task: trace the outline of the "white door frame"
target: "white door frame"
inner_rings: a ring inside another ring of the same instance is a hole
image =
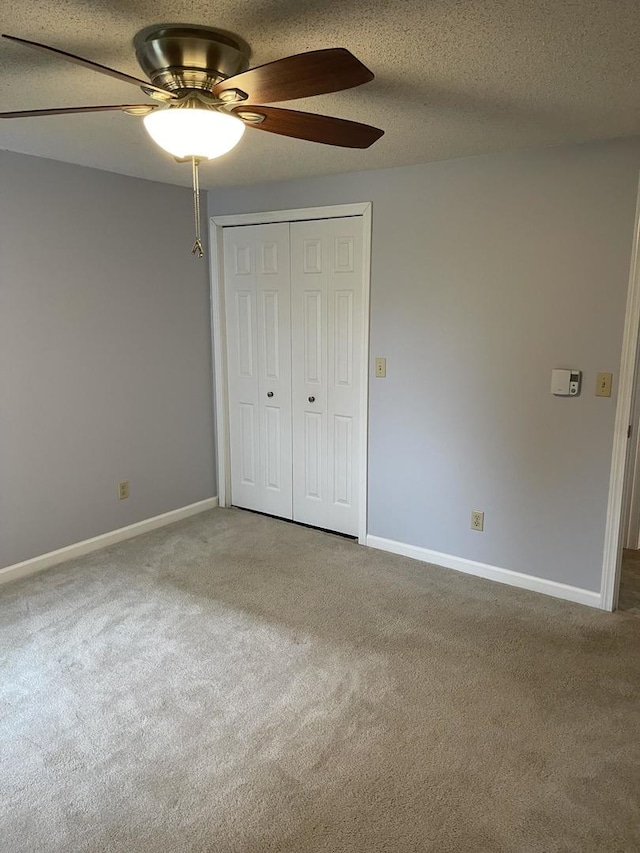
[[[210,272],[212,345],[214,372],[214,416],[216,432],[218,496],[220,506],[226,507],[231,505],[230,450],[229,433],[229,402],[227,372],[227,341],[224,298],[223,227],[337,218],[349,216],[362,216],[363,236],[363,317],[362,353],[364,370],[360,402],[362,415],[359,442],[360,467],[358,540],[360,544],[366,544],[367,528],[368,431],[370,300],[370,284],[372,217],[372,203],[365,202],[330,206],[210,217]]]
[[[626,309],[615,421],[607,516],[606,521],[600,606],[605,610],[613,611],[617,605],[622,557],[623,535],[627,519],[622,517],[628,491],[631,487],[629,469],[634,469],[628,462],[630,442],[628,438],[628,428],[631,422],[640,325],[640,192],[639,188],[636,212],[630,273]]]

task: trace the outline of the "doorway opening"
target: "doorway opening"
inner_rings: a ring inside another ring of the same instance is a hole
[[[628,437],[628,452],[625,473],[625,484],[623,502],[621,531],[622,555],[619,572],[617,609],[640,616],[640,392],[639,347],[636,359],[634,383]]]
[[[640,484],[640,370],[638,362],[640,358],[639,344],[640,334],[640,194],[639,190],[636,212],[619,381],[605,536],[600,607],[613,612],[621,603],[628,612],[634,608],[633,602],[637,595],[640,616]],[[624,573],[624,590],[621,584]]]

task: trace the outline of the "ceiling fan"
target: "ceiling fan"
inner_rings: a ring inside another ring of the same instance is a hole
[[[226,154],[240,141],[246,126],[272,133],[335,146],[364,149],[370,146],[384,134],[382,129],[334,117],[261,105],[345,90],[366,83],[374,78],[373,73],[345,48],[316,50],[291,56],[249,69],[249,48],[238,39],[218,30],[202,26],[169,24],[148,27],[135,34],[134,45],[137,59],[148,80],[140,79],[53,47],[5,34],[3,37],[21,45],[52,55],[136,86],[158,103],[106,105],[0,112],[3,119],[111,111],[119,111],[143,117],[146,129],[154,141],[177,159],[192,161],[196,207],[197,235],[194,253],[202,256],[199,228],[198,162]]]

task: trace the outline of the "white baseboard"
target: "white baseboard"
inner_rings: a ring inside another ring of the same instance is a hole
[[[505,584],[517,587],[597,608],[602,608],[600,593],[490,565],[375,536],[367,535],[366,544],[370,547],[415,559],[424,562]]]
[[[65,547],[7,567],[0,569],[0,584],[33,574],[72,559],[80,557],[95,551],[168,525],[194,515],[218,507],[218,498],[214,497],[173,510]]]

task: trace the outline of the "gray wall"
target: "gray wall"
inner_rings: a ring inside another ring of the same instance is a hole
[[[215,495],[211,404],[208,265],[191,257],[192,236],[191,191],[0,151],[0,567]],[[117,499],[117,482],[128,478],[132,496],[121,503]]]
[[[369,533],[596,591],[600,584],[616,396],[640,159],[640,142],[629,140],[565,147],[253,187],[219,189],[209,194],[209,214],[225,214],[372,200],[374,207],[371,321],[371,356],[387,356],[387,380],[371,380]],[[552,367],[576,367],[584,372],[584,389],[579,399],[556,399],[549,393]],[[615,372],[614,395],[610,400],[593,396],[597,371]],[[469,530],[471,509],[485,510],[485,533]]]

